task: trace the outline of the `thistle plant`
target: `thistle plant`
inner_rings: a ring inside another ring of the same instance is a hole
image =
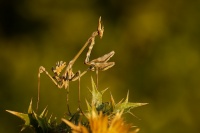
[[[34,132],[39,133],[66,133],[70,132],[77,133],[130,133],[135,133],[139,131],[139,129],[130,124],[126,124],[122,116],[123,114],[128,113],[132,115],[131,111],[132,109],[147,104],[145,103],[134,103],[128,101],[129,97],[129,91],[127,94],[126,98],[116,103],[111,93],[110,96],[110,101],[103,101],[103,95],[107,89],[100,91],[98,88],[98,71],[104,71],[114,66],[116,62],[108,62],[115,52],[113,51],[98,58],[88,61],[92,50],[95,43],[95,37],[98,36],[101,38],[103,37],[104,28],[101,23],[101,16],[99,19],[97,31],[94,31],[81,49],[70,62],[66,66],[66,62],[60,61],[56,63],[56,67],[52,69],[54,75],[52,76],[47,72],[43,66],[39,66],[38,81],[38,99],[36,111],[32,108],[32,99],[29,105],[27,113],[22,113],[9,110],[5,110],[8,112],[20,118],[25,122],[21,130],[22,131],[27,128],[31,128]],[[37,111],[39,106],[40,74],[43,72],[49,77],[58,88],[63,88],[67,89],[67,103],[68,109],[67,116],[60,119],[62,120],[59,124],[56,120],[56,117],[48,116],[48,111],[46,107],[39,115]],[[87,106],[87,110],[83,111],[80,104],[80,80],[82,76],[86,74],[87,71],[95,71],[97,76],[96,77],[96,84],[92,77],[91,82],[92,86],[89,90],[91,94],[91,102],[86,101]],[[79,82],[79,106],[76,112],[71,113],[69,107],[68,100],[69,90],[68,86],[70,81],[76,81],[77,79]],[[88,45],[90,45],[88,49],[84,63],[89,66],[83,73],[78,72],[74,74],[72,68],[74,64],[77,59]],[[62,70],[66,67],[66,68],[62,75],[61,74]]]

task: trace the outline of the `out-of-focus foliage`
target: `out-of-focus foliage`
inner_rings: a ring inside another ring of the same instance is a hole
[[[116,54],[113,59],[116,63],[115,67],[109,71],[99,73],[99,88],[104,88],[108,87],[114,96],[120,100],[121,95],[125,96],[128,89],[130,94],[129,101],[133,101],[132,99],[142,102],[150,103],[142,109],[135,110],[133,113],[137,115],[141,121],[131,117],[129,121],[134,121],[141,128],[140,133],[167,133],[188,132],[199,133],[200,109],[198,105],[200,101],[200,41],[200,16],[199,0],[187,1],[182,0],[170,1],[161,1],[157,0],[149,1],[142,0],[112,1],[74,1],[70,0],[48,1],[31,0],[27,1],[3,0],[0,3],[0,78],[1,83],[0,100],[0,113],[1,121],[0,132],[6,132],[13,133],[20,130],[21,121],[5,112],[5,109],[20,110],[26,109],[31,97],[35,102],[37,98],[37,75],[39,66],[43,65],[50,72],[53,65],[58,61],[62,60],[67,62],[71,60],[84,43],[96,26],[96,22],[101,15],[105,28],[105,33],[102,40],[97,39],[91,55],[91,59],[101,56],[107,51],[114,50]],[[53,84],[45,75],[41,75],[41,107],[45,107],[48,103],[48,111],[58,114],[58,118],[63,115],[63,111],[67,108],[63,102],[66,97],[66,91],[57,89],[58,88],[48,84]],[[75,103],[72,108],[76,109],[78,105],[78,82],[70,83],[70,103]],[[89,95],[87,89],[88,85],[87,81],[93,73],[92,72],[81,78],[81,94],[85,96]],[[87,68],[83,63],[86,52],[74,64],[74,71],[81,69],[82,72]]]

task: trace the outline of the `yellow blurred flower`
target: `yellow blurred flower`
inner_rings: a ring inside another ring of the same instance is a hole
[[[75,133],[136,133],[140,130],[138,129],[133,130],[135,131],[131,131],[131,125],[125,123],[121,117],[122,113],[117,113],[114,117],[113,115],[113,119],[109,120],[108,118],[109,117],[105,115],[105,116],[101,113],[99,114],[94,111],[92,111],[91,114],[88,115],[89,125],[89,129],[88,129],[84,126],[80,124],[79,125],[75,125],[69,121],[65,119],[61,119],[72,128],[72,132]]]

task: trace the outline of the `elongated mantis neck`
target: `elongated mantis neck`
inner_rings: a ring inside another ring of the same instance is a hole
[[[76,61],[83,51],[91,41],[92,39],[93,38],[98,35],[98,31],[94,31],[96,32],[93,32],[92,36],[91,36],[80,50],[72,60],[70,63],[71,63],[71,67],[73,65],[75,61]]]
[[[93,32],[91,36],[86,42],[82,48],[80,50],[75,56],[69,63],[67,68],[66,69],[65,73],[69,72],[69,69],[71,69],[73,65],[78,58],[81,54],[85,48],[86,48],[89,43],[94,43],[94,39],[97,35],[101,36],[99,37],[102,38],[104,30],[104,28],[101,23],[101,18],[100,16],[99,21],[97,31]]]

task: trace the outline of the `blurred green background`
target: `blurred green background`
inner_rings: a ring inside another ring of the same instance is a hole
[[[129,90],[131,102],[146,102],[150,104],[137,108],[132,111],[139,119],[129,115],[125,115],[128,121],[133,123],[142,129],[139,133],[199,133],[200,129],[199,123],[200,119],[200,57],[200,1],[168,0],[169,1],[154,0],[150,1],[144,0],[115,0],[89,0],[76,2],[72,0],[31,0],[27,1],[23,0],[1,0],[0,5],[0,78],[1,85],[0,98],[0,133],[15,133],[19,131],[23,122],[16,117],[5,112],[6,109],[22,112],[26,112],[32,97],[35,109],[37,98],[37,76],[39,66],[43,65],[50,72],[52,67],[58,61],[62,60],[67,62],[71,60],[96,28],[99,16],[102,16],[103,23],[105,27],[104,36],[102,40],[96,38],[96,43],[91,56],[91,60],[113,50],[117,53],[111,60],[117,62],[113,68],[99,74],[99,89],[110,88],[104,96],[105,101],[109,101],[109,93],[112,92],[116,102],[124,98]],[[59,90],[44,73],[41,77],[41,94],[40,111],[48,105],[49,113],[60,118],[66,111],[66,93],[65,89]],[[95,76],[94,72],[90,72],[81,78],[81,96],[83,109],[85,109],[85,98],[90,100],[90,94],[88,90],[91,86],[90,78]],[[72,111],[75,111],[78,105],[77,98],[78,81],[70,84],[70,107]],[[74,65],[74,72],[79,70],[83,71],[88,67],[83,64],[86,53],[86,49]]]

